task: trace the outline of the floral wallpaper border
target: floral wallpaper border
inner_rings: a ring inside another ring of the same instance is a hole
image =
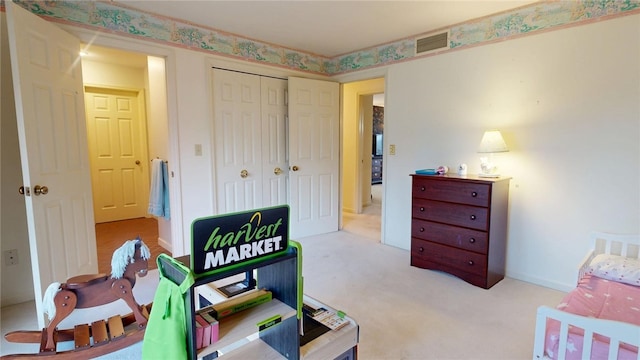
[[[154,15],[111,3],[99,1],[50,1],[16,0],[15,2],[35,14],[53,21],[145,40],[163,43],[168,45],[227,56],[243,60],[331,76],[399,62],[426,56],[414,53],[416,36],[330,58],[252,39],[175,19]],[[449,32],[449,48],[430,53],[432,55],[542,31],[599,20],[640,13],[640,0],[581,0],[577,1],[555,1],[541,2],[507,12],[470,21],[439,30]],[[0,0],[4,11],[4,0]]]

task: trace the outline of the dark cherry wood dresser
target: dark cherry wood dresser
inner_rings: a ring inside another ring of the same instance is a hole
[[[456,276],[474,285],[488,289],[504,278],[506,253],[508,213],[509,183],[510,177],[493,178],[483,178],[473,175],[460,176],[456,175],[414,175],[412,175],[412,200],[411,265],[422,268],[443,271]]]

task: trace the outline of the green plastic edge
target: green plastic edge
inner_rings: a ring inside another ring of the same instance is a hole
[[[278,314],[257,323],[256,325],[259,327],[260,327],[267,324],[271,322],[282,318],[282,316]],[[274,323],[272,326],[275,325]]]
[[[297,251],[297,275],[298,273],[297,280],[297,292],[298,290],[297,299],[297,318],[300,319],[302,318],[303,301],[303,282],[304,284],[302,273],[302,245],[298,242],[293,240],[289,240],[290,247],[294,247]]]

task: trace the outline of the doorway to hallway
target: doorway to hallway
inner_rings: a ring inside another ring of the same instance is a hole
[[[342,103],[343,108],[342,179],[342,230],[357,233],[384,243],[382,236],[383,220],[383,167],[384,157],[383,134],[383,122],[374,123],[374,117],[384,112],[384,92],[385,78],[379,78],[343,84]]]

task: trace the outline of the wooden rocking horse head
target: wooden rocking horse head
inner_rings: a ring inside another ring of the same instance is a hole
[[[151,256],[149,249],[138,236],[136,239],[127,241],[119,248],[115,250],[112,256],[111,266],[112,268],[111,278],[116,279],[124,277],[129,279],[134,278],[136,274],[141,277],[147,276],[148,260]]]

